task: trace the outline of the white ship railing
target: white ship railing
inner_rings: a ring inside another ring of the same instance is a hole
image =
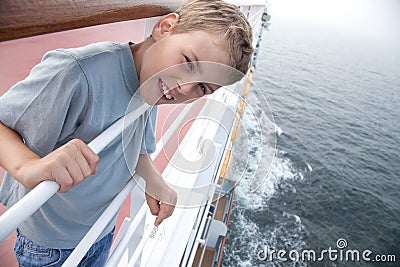
[[[60,187],[55,181],[43,181],[33,189],[25,196],[6,211],[0,218],[0,243],[13,232],[23,222],[28,218],[58,191]],[[91,142],[87,145],[97,154],[116,138],[116,137],[150,107],[146,104],[143,105],[121,118],[103,132]]]
[[[38,209],[59,190],[59,185],[53,181],[43,181],[23,198],[5,212],[0,218],[0,242],[10,235],[15,229]],[[118,211],[126,198],[132,190],[140,178],[137,174],[134,174],[120,193],[116,196],[103,213],[87,233],[62,266],[77,266],[87,252],[97,239],[103,230]],[[97,154],[116,138],[125,129],[150,107],[145,104],[134,111],[121,118],[87,145]],[[122,256],[129,244],[128,243],[144,218],[148,209],[145,202],[130,224],[126,232],[115,248],[110,254],[106,266],[117,266]],[[133,255],[129,259],[128,266],[134,266],[138,259],[152,232],[157,237],[159,233],[153,228],[149,231],[145,232]],[[186,105],[173,123],[163,135],[163,141],[167,143],[179,125],[191,109],[191,105]],[[156,152],[151,155],[154,160],[161,151],[162,147],[158,143]]]

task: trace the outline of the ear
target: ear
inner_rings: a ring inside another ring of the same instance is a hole
[[[176,13],[170,13],[162,18],[157,22],[153,28],[152,32],[152,36],[155,41],[157,41],[166,35],[170,35],[171,30],[176,23],[178,23],[179,17],[180,16]]]

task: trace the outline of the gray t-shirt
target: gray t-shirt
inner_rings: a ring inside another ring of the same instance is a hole
[[[42,157],[71,140],[78,137],[87,144],[126,113],[127,107],[134,110],[135,104],[129,104],[131,100],[138,105],[144,103],[138,92],[139,82],[129,44],[121,44],[109,42],[104,42],[73,49],[60,49],[46,53],[41,62],[32,69],[28,77],[14,86],[0,98],[0,121],[20,134],[28,147]],[[99,153],[100,160],[97,167],[97,173],[89,177],[66,193],[56,194],[18,228],[24,235],[43,246],[55,248],[70,248],[75,247],[101,214],[110,202],[123,188],[130,177],[128,164],[135,170],[139,154],[152,153],[155,149],[155,122],[157,114],[156,109],[151,109],[138,118],[128,130],[132,137],[128,144],[130,151],[129,164],[124,157],[121,135],[114,141]],[[0,189],[0,201],[7,206],[11,206],[30,191],[6,173]],[[111,231],[115,224],[115,217],[98,239]]]

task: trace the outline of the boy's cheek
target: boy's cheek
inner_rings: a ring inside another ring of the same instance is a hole
[[[159,97],[160,96],[156,95],[156,91],[155,84],[149,81],[140,86],[139,91],[140,95],[145,102],[149,105],[155,105],[159,98]]]

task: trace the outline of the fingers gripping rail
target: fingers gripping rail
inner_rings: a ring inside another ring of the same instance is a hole
[[[43,181],[33,189],[19,201],[7,210],[0,218],[0,243],[6,238],[23,222],[28,218],[58,191],[60,187],[55,181]],[[123,130],[130,126],[133,122],[147,110],[150,106],[144,103],[139,107],[118,120],[87,145],[97,154],[101,151],[117,137],[121,134]]]

